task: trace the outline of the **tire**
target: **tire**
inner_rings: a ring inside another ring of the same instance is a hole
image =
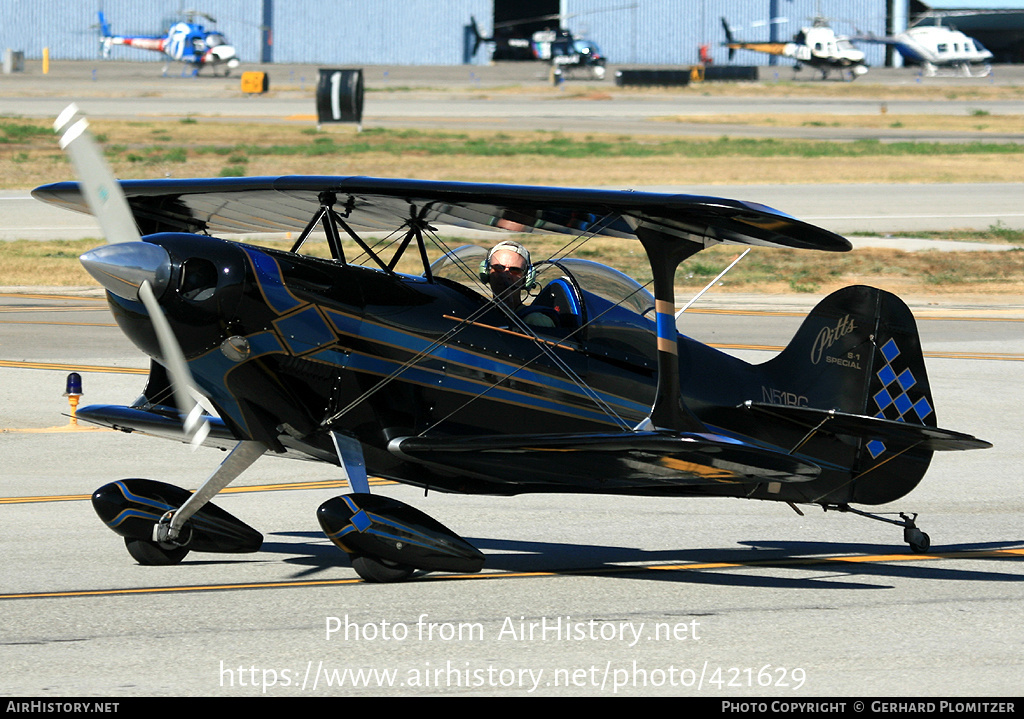
[[[922,532],[919,537],[914,541],[909,543],[911,550],[915,553],[927,553],[930,548],[930,538],[927,534]]]
[[[928,552],[930,548],[930,536],[915,527],[906,529],[904,538],[913,552],[919,554]]]
[[[124,542],[129,553],[140,565],[149,566],[168,566],[180,563],[190,551],[187,547],[165,547],[153,541],[129,538],[125,537]]]
[[[399,564],[364,556],[352,557],[351,563],[356,572],[364,581],[376,583],[386,583],[403,581],[411,576],[415,569],[414,567]]]

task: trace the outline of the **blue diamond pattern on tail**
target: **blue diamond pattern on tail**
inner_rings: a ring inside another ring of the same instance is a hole
[[[884,362],[875,375],[882,387],[872,395],[877,409],[875,416],[879,418],[923,424],[925,419],[933,413],[933,408],[925,395],[915,398],[908,394],[918,383],[911,369],[902,365],[901,357],[902,353],[894,339],[890,339],[879,349]],[[879,457],[886,449],[885,444],[878,440],[872,440],[865,445],[873,459]]]
[[[894,339],[890,339],[879,349],[886,363],[876,372],[876,376],[883,387],[872,396],[877,406],[876,417],[923,424],[925,419],[932,414],[933,409],[925,396],[914,398],[909,393],[918,383],[910,367],[901,367],[898,361],[902,354]]]

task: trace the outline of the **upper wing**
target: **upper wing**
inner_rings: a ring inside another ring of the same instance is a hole
[[[853,246],[843,237],[756,203],[700,196],[623,191],[352,177],[283,176],[269,177],[121,181],[122,185],[142,234],[164,231],[223,233],[299,231],[305,228],[324,203],[331,204],[355,231],[393,230],[412,219],[433,224],[518,232],[549,232],[635,238],[638,227],[650,231],[670,242],[718,242],[846,252]],[[82,212],[89,212],[76,182],[64,182],[38,187],[32,195],[43,202]]]

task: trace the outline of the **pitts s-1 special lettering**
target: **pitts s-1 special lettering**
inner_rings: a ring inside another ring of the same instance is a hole
[[[818,364],[826,350],[830,349],[835,343],[845,336],[855,331],[858,327],[850,315],[846,315],[833,326],[827,326],[822,328],[818,334],[811,348],[811,360],[813,364]]]

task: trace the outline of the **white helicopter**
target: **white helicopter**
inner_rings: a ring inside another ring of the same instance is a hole
[[[979,42],[953,27],[941,24],[942,15],[925,15],[905,31],[891,37],[880,37],[872,35],[856,36],[859,41],[884,43],[895,46],[907,63],[922,66],[925,75],[930,77],[942,74],[951,74],[967,77],[984,77],[990,75],[993,54]],[[920,24],[926,20],[933,20],[932,24]]]
[[[796,62],[795,70],[799,70],[802,65],[807,65],[820,71],[824,80],[832,71],[837,70],[844,76],[848,73],[851,80],[868,72],[864,52],[854,46],[848,37],[836,34],[825,18],[819,16],[814,18],[811,25],[803,28],[788,42],[760,42],[738,41],[733,36],[732,30],[723,16],[721,20],[726,36],[725,46],[729,48],[729,55],[731,60],[735,50],[746,50],[793,58]]]

